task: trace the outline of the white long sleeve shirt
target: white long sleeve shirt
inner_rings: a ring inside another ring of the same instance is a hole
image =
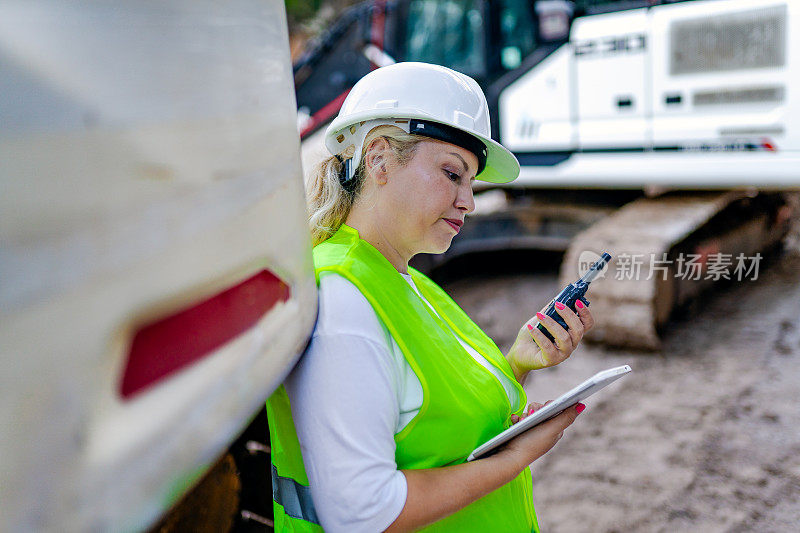
[[[337,274],[328,273],[321,276],[319,291],[319,315],[309,346],[300,361],[285,382],[315,506],[322,525],[326,531],[371,532],[384,530],[398,517],[405,503],[407,488],[405,476],[396,467],[394,438],[420,410],[423,397],[421,384],[392,337],[381,323],[368,301],[353,284]],[[459,338],[468,352],[499,379],[514,406],[517,400],[516,391],[509,379]],[[416,290],[410,275],[403,275],[407,282]]]

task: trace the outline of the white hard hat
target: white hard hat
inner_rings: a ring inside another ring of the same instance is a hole
[[[346,98],[339,113],[326,130],[325,145],[332,155],[340,155],[350,147],[354,146],[354,156],[347,166],[345,181],[351,179],[360,158],[364,140],[368,132],[378,125],[389,124],[397,126],[407,132],[426,136],[458,145],[475,153],[479,161],[479,169],[476,179],[496,183],[507,183],[517,178],[520,169],[518,161],[510,151],[490,138],[489,111],[485,96],[477,82],[468,76],[442,66],[415,62],[405,62],[383,67],[369,73],[357,82]]]

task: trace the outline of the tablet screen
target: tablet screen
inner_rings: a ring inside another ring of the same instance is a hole
[[[488,441],[474,450],[466,460],[471,461],[491,452],[504,443],[523,432],[559,414],[569,407],[574,405],[630,372],[632,367],[624,365],[599,372],[524,419]]]

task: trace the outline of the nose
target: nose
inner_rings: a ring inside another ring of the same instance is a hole
[[[471,180],[464,180],[464,183],[459,186],[456,198],[455,205],[456,208],[468,214],[474,211],[475,205]]]

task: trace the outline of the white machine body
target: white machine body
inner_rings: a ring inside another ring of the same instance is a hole
[[[733,186],[783,187],[800,183],[800,24],[800,3],[786,0],[708,0],[662,5],[575,18],[567,42],[505,89],[499,97],[500,141],[518,155],[523,170],[514,187],[638,187],[661,184],[676,188],[729,188]]]
[[[0,4],[0,354],[0,531],[132,531],[145,529],[179,499],[243,430],[301,353],[315,320],[317,301],[305,208],[285,7],[276,0],[134,2],[104,1],[11,0]],[[181,345],[197,357],[158,375],[146,375],[155,364],[181,354],[136,349],[136,337],[148,329],[162,333],[158,346]],[[280,295],[247,323],[220,325],[234,315],[228,308],[250,309],[250,299],[276,289]],[[198,353],[191,340],[215,332],[226,341]],[[217,313],[203,323],[197,312],[216,306]]]

